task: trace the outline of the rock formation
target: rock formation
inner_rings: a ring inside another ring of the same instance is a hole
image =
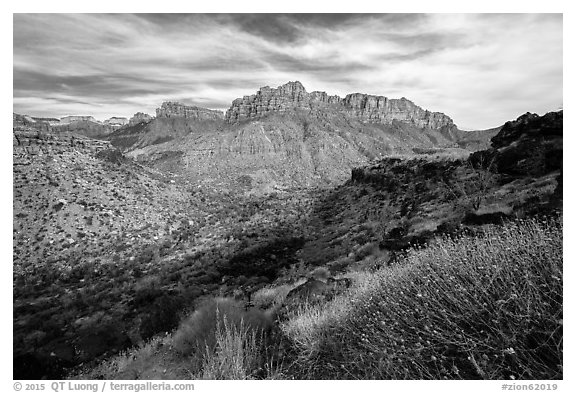
[[[112,145],[106,141],[96,140],[87,138],[77,135],[66,133],[57,134],[48,132],[43,132],[34,128],[17,126],[13,130],[13,156],[15,165],[27,164],[31,157],[64,152],[72,150],[79,150],[85,153],[95,153],[107,149],[113,149]]]
[[[221,111],[207,109],[194,106],[189,106],[176,102],[164,102],[161,107],[156,109],[156,118],[172,118],[177,117],[194,119],[199,120],[221,120],[224,116]]]
[[[354,93],[346,96],[342,101],[345,110],[364,121],[379,123],[390,124],[395,120],[411,124],[421,128],[427,128],[438,129],[446,126],[450,127],[454,126],[452,119],[442,113],[428,111],[421,108],[405,98],[397,99],[391,99],[381,96],[376,96],[358,93]]]
[[[124,125],[128,124],[128,119],[124,117],[111,117],[111,118],[104,121],[103,123],[104,125],[117,126],[119,127]]]
[[[37,122],[40,122],[47,123],[51,126],[58,125],[60,124],[60,119],[56,118],[45,118],[37,117],[33,117],[31,118]]]
[[[98,121],[92,116],[83,116],[74,115],[70,116],[66,116],[61,118],[60,120],[60,124],[68,124],[76,122],[84,121],[88,121],[96,123],[98,123]]]
[[[138,112],[132,116],[129,120],[128,124],[131,126],[141,123],[146,123],[150,122],[153,118],[153,116],[151,116],[142,112]]]
[[[530,113],[526,113],[514,121],[506,122],[498,133],[491,139],[492,145],[490,149],[473,153],[470,160],[477,166],[482,166],[501,173],[506,173],[513,176],[541,176],[556,171],[562,171],[563,145],[563,111],[548,113],[542,116]]]
[[[390,99],[386,97],[358,93],[348,94],[344,99],[336,95],[331,96],[324,92],[315,91],[309,94],[300,82],[290,82],[275,89],[267,86],[262,88],[254,95],[236,99],[226,113],[226,120],[231,123],[253,118],[258,118],[272,112],[284,112],[295,109],[305,109],[310,110],[322,106],[329,106],[333,109],[345,113],[362,121],[383,124],[390,124],[395,120],[422,128],[438,129],[444,127],[455,128],[452,119],[442,113],[426,111],[405,98],[397,99]]]

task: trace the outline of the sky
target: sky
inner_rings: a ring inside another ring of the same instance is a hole
[[[44,117],[60,117],[73,114],[93,116],[101,120],[114,116],[129,117],[140,111],[153,115],[162,102],[170,100],[225,111],[235,98],[253,94],[262,86],[276,87],[289,81],[299,80],[308,91],[318,90],[342,96],[358,92],[396,98],[406,97],[425,109],[446,113],[461,129],[483,129],[498,126],[527,112],[542,114],[563,108],[563,14],[13,14],[13,112]]]

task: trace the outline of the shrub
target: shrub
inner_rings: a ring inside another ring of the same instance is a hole
[[[562,309],[562,218],[545,221],[528,220],[508,223],[502,227],[489,227],[479,237],[442,238],[426,248],[410,250],[402,263],[359,278],[360,286],[345,296],[339,296],[328,304],[305,308],[282,326],[298,354],[294,372],[298,378],[455,379],[562,379],[563,314]]]
[[[277,307],[281,306],[290,290],[294,287],[290,285],[281,285],[271,288],[263,288],[257,291],[252,295],[251,300],[253,305],[258,308],[264,309],[268,309],[273,307]]]
[[[315,269],[311,272],[310,272],[309,276],[316,279],[326,281],[331,275],[329,269],[323,266],[320,266]]]
[[[224,326],[224,317],[229,327],[238,330],[241,326],[248,331],[263,335],[269,333],[272,327],[272,318],[267,314],[261,310],[253,309],[246,311],[242,303],[229,298],[219,298],[215,299],[211,299],[205,302],[185,320],[182,323],[174,335],[174,346],[177,351],[184,355],[190,355],[203,356],[207,351],[212,353],[217,342],[217,330],[218,326]]]

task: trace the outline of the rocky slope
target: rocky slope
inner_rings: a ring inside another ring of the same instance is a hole
[[[13,212],[14,376],[19,379],[61,378],[65,368],[104,357],[140,343],[152,335],[172,329],[179,322],[179,313],[203,296],[229,295],[240,287],[251,288],[276,277],[278,270],[292,259],[293,249],[285,247],[298,242],[283,237],[287,228],[298,227],[305,214],[306,200],[282,198],[245,200],[226,193],[211,193],[200,185],[144,167],[127,158],[105,141],[93,140],[73,134],[44,132],[17,124],[13,130]],[[234,254],[251,246],[262,259],[250,258],[250,266],[258,271],[246,278],[245,260],[233,260]],[[270,253],[276,254],[276,263],[267,263]]]
[[[227,289],[231,287],[240,274],[249,276],[267,274],[268,284],[258,277],[256,286],[240,286],[237,293],[249,294],[251,302],[243,305],[249,310],[259,307],[280,310],[276,317],[281,319],[301,308],[304,301],[310,304],[326,302],[364,273],[383,269],[401,259],[406,250],[415,246],[421,247],[441,235],[480,234],[487,228],[483,225],[501,224],[504,220],[549,214],[562,213],[561,163],[549,154],[529,154],[534,141],[559,148],[554,154],[562,154],[562,113],[553,113],[541,117],[530,115],[509,123],[493,138],[494,147],[468,158],[456,159],[448,157],[387,157],[375,163],[352,170],[347,182],[333,189],[309,190],[313,197],[301,214],[303,220],[290,222],[277,242],[260,241],[265,238],[263,231],[252,237],[257,243],[237,249],[226,263],[215,262],[216,274],[223,274]],[[144,346],[134,348],[127,354],[114,357],[96,367],[87,367],[72,377],[82,379],[189,378],[190,358],[179,353],[173,335],[161,334]],[[502,167],[499,155],[490,165],[483,165],[478,156],[492,156],[496,151],[508,153]],[[290,351],[274,352],[289,361]],[[517,168],[541,168],[539,173]],[[271,197],[272,204],[278,204],[276,197]],[[265,211],[259,206],[255,212]]]
[[[465,133],[458,130],[449,117],[443,114],[424,110],[406,99],[397,100],[362,94],[351,94],[343,98],[320,92],[308,93],[300,82],[290,82],[277,88],[263,87],[254,95],[234,100],[222,123],[217,120],[202,124],[196,115],[186,115],[179,107],[167,117],[164,112],[173,105],[166,104],[158,110],[159,117],[147,126],[121,129],[113,135],[112,143],[129,151],[129,155],[155,167],[180,173],[200,181],[209,181],[221,187],[232,187],[239,182],[250,185],[257,192],[279,188],[334,184],[345,180],[351,168],[368,163],[374,159],[392,154],[438,153],[438,149],[451,149],[466,154],[458,145]],[[179,119],[180,123],[167,123]],[[482,138],[478,132],[477,141]]]
[[[516,120],[505,123],[498,134],[491,139],[491,148],[484,151],[475,152],[472,156],[473,161],[486,167],[491,166],[499,172],[518,175],[539,176],[562,168],[563,150],[563,111],[551,112],[543,116],[527,113],[521,116]]]
[[[186,106],[182,104],[173,102],[164,102],[161,107],[156,109],[156,118],[142,113],[135,114],[129,121],[128,125],[117,130],[106,137],[115,146],[126,151],[154,145],[181,138],[190,134],[212,132],[218,129],[223,121],[223,112],[192,106]]]
[[[14,165],[24,165],[31,162],[35,156],[44,156],[54,154],[60,154],[72,150],[77,150],[88,153],[97,153],[103,150],[112,148],[109,142],[92,139],[69,133],[56,134],[48,132],[43,132],[33,128],[20,127],[13,130],[13,149]]]
[[[373,268],[377,260],[393,262],[395,253],[414,243],[422,243],[439,233],[452,232],[508,217],[520,217],[548,210],[561,210],[562,114],[528,115],[505,125],[493,139],[493,147],[468,159],[405,159],[385,157],[391,154],[454,146],[458,132],[439,116],[414,111],[415,120],[382,120],[396,112],[374,110],[374,104],[356,104],[310,92],[320,104],[298,107],[308,93],[291,84],[282,89],[281,108],[246,120],[229,122],[199,108],[185,109],[167,103],[154,119],[134,116],[143,119],[110,134],[111,143],[84,138],[59,128],[57,132],[45,122],[14,114],[13,141],[13,236],[14,350],[15,378],[60,378],[65,369],[85,362],[100,360],[177,326],[181,314],[193,308],[203,296],[248,296],[267,285],[292,282],[320,264],[334,273],[345,274],[355,269]],[[112,145],[124,143],[129,154],[151,167],[130,160]],[[349,180],[334,190],[313,188]],[[258,189],[269,192],[266,196],[253,196]],[[445,125],[437,129],[429,126],[437,121]],[[373,164],[352,170],[377,159]]]

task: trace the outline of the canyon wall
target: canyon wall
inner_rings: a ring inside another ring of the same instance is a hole
[[[177,117],[194,119],[199,120],[219,120],[223,119],[224,115],[221,111],[207,109],[194,106],[189,106],[176,102],[164,102],[161,107],[156,109],[156,118],[172,118]]]
[[[226,122],[233,123],[248,119],[258,118],[273,112],[284,112],[296,109],[311,110],[318,107],[322,107],[326,110],[333,110],[343,112],[362,121],[374,123],[390,124],[395,120],[422,128],[438,129],[444,127],[455,127],[451,118],[442,113],[425,110],[405,98],[397,99],[358,93],[350,94],[343,98],[323,92],[316,91],[308,93],[300,82],[288,82],[288,83],[277,88],[263,87],[255,94],[234,100],[225,115]]]

